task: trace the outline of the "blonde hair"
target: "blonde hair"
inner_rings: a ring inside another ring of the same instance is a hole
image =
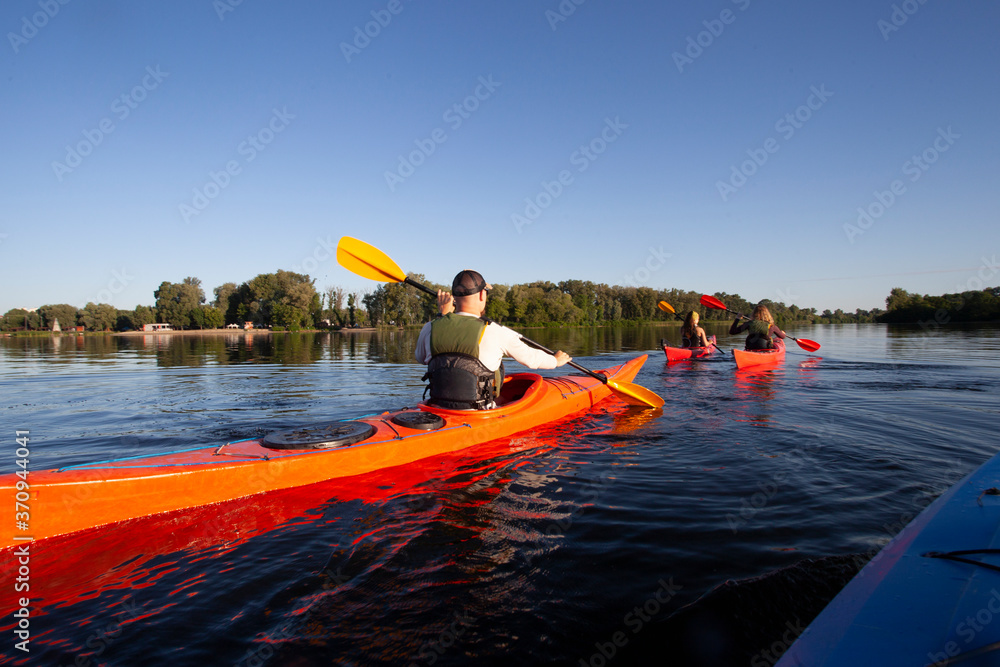
[[[758,304],[754,309],[752,315],[752,319],[765,321],[772,325],[775,324],[774,319],[769,310],[764,304]]]

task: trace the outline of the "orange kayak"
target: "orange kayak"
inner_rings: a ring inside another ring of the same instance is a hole
[[[738,369],[749,367],[758,366],[774,365],[784,360],[785,356],[785,344],[779,339],[775,341],[776,348],[764,350],[745,350],[733,349],[733,354]]]
[[[711,335],[708,340],[711,344],[707,347],[696,347],[684,348],[672,347],[662,343],[663,348],[668,362],[684,360],[708,356],[715,351],[716,335]]]
[[[346,421],[330,422],[287,432],[271,433],[264,437],[149,456],[133,457],[35,472],[21,478],[15,473],[0,476],[0,495],[12,501],[0,505],[0,524],[11,527],[1,548],[145,516],[197,507],[275,490],[291,488],[401,465],[512,435],[591,407],[612,393],[599,379],[581,375],[546,377],[533,373],[516,373],[505,379],[496,409],[485,411],[448,410],[426,405]],[[598,371],[618,382],[632,382],[647,358],[643,355],[614,368]]]

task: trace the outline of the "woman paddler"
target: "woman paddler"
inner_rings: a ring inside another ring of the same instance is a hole
[[[682,343],[681,348],[702,347],[709,347],[709,342],[707,336],[703,328],[698,326],[700,316],[697,311],[691,311],[683,323],[681,329]]]
[[[742,316],[738,315],[730,329],[730,335],[736,335],[745,331],[748,333],[745,343],[745,349],[754,350],[773,349],[784,344],[785,333],[775,325],[773,317],[766,306],[759,303],[754,309],[750,320],[741,323]]]

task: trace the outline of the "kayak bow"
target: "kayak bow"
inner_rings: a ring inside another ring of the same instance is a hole
[[[412,408],[322,425],[214,446],[31,472],[26,487],[15,473],[0,476],[0,495],[13,499],[16,493],[28,494],[24,505],[30,506],[30,521],[21,533],[7,533],[2,548],[140,517],[196,507],[280,489],[292,488],[408,463],[512,435],[588,408],[613,394],[605,383],[590,376],[543,377],[532,372],[509,375],[501,389],[497,409],[482,411],[447,410],[422,403]],[[617,367],[601,371],[609,380],[632,381],[647,358],[644,354]],[[0,511],[0,522],[14,527],[15,503],[9,502]]]

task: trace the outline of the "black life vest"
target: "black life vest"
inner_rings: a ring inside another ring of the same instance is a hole
[[[497,371],[491,371],[479,359],[479,343],[489,322],[482,318],[474,318],[453,313],[434,320],[431,325],[430,343],[432,356],[428,364],[428,371],[421,379],[430,381],[425,396],[429,390],[431,404],[448,409],[486,409],[494,407],[498,389],[502,385],[504,374],[503,363]]]

